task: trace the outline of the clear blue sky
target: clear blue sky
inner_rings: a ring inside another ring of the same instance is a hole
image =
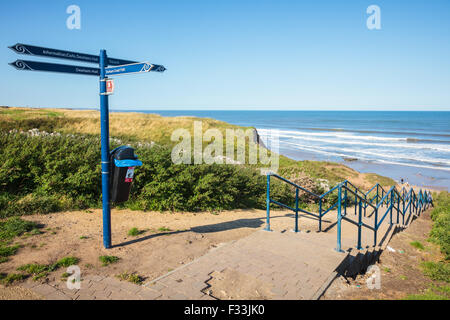
[[[35,1],[0,1],[0,105],[85,108],[99,106],[98,79],[94,77],[35,72],[18,71],[6,64],[19,58],[30,59],[16,54],[6,47],[18,42],[53,48],[96,54],[103,48],[113,57],[164,64],[168,70],[162,74],[154,73],[116,77],[116,92],[110,99],[111,109],[297,109],[320,110],[324,109],[377,110],[450,110],[450,0],[416,1],[412,0],[292,1],[239,0],[179,1],[89,1],[85,0]],[[366,7],[376,3],[381,9],[381,30],[368,30],[366,26]],[[70,30],[66,28],[67,8],[71,3],[81,7],[81,30]],[[72,63],[66,60],[52,60],[57,63]],[[51,61],[44,58],[33,58],[42,61]]]

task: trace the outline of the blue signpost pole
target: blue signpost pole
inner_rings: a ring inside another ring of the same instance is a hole
[[[101,159],[102,181],[102,191],[103,213],[103,241],[105,249],[111,248],[111,220],[109,194],[109,176],[110,172],[109,153],[109,112],[108,97],[106,87],[106,73],[105,69],[107,66],[107,56],[105,50],[101,50],[99,62],[100,70],[100,104],[101,126]]]
[[[267,231],[271,231],[270,228],[270,174],[267,174],[267,181],[266,200],[266,226],[265,230]]]
[[[8,48],[19,54],[74,60],[89,63],[99,64],[99,68],[70,65],[57,64],[44,62],[23,60],[18,60],[9,64],[19,70],[55,72],[70,74],[79,74],[95,76],[100,76],[100,98],[101,132],[101,159],[102,181],[103,223],[103,242],[105,248],[111,248],[111,225],[110,202],[110,184],[109,141],[109,111],[107,89],[107,76],[153,72],[163,72],[167,69],[161,65],[154,64],[147,62],[137,62],[121,59],[108,58],[105,50],[101,50],[99,56],[95,55],[73,52],[64,50],[52,49],[18,43]],[[109,64],[114,67],[108,67]]]

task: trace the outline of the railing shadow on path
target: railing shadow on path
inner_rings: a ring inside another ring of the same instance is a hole
[[[162,236],[173,235],[191,232],[200,234],[203,233],[212,233],[226,231],[243,228],[248,228],[257,229],[262,227],[265,222],[263,217],[259,218],[255,218],[241,219],[230,221],[221,222],[219,223],[192,227],[188,229],[175,231],[168,231],[156,233],[141,237],[117,244],[113,245],[112,248],[122,247],[145,241],[160,237]],[[275,216],[272,218],[285,217],[292,216],[292,214],[282,215]]]

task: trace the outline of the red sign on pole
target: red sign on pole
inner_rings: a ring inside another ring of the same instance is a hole
[[[109,94],[113,94],[114,92],[114,81],[112,79],[108,79],[107,81],[106,79],[106,92],[109,96]]]

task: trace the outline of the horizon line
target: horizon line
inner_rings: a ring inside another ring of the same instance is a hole
[[[393,109],[372,109],[373,107],[369,108],[347,109],[349,108],[337,109],[332,108],[320,109],[302,108],[298,109],[281,109],[273,107],[274,108],[266,108],[258,109],[255,107],[251,108],[247,107],[242,108],[236,107],[222,107],[209,109],[205,108],[194,107],[191,109],[188,107],[162,107],[136,108],[138,109],[118,107],[120,108],[110,108],[111,113],[119,111],[124,112],[129,112],[133,111],[137,112],[142,111],[277,111],[281,112],[290,111],[345,111],[372,112],[450,112],[450,107],[445,107],[445,109],[434,108],[426,109],[419,109],[413,108],[409,110],[405,110],[406,107],[401,107]],[[62,107],[42,106],[38,107],[30,106],[14,106],[0,105],[0,107],[13,108],[26,108],[49,109],[64,109],[87,110],[98,110],[99,106],[91,107]]]

